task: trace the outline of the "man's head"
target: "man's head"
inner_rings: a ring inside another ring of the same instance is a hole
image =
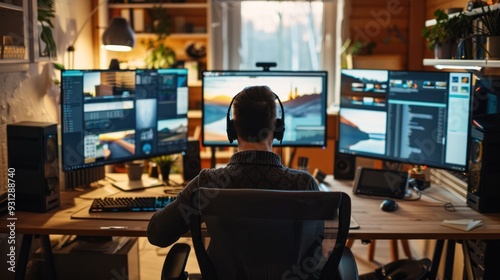
[[[284,124],[281,118],[277,119],[276,102],[277,96],[268,86],[251,86],[244,89],[234,97],[232,104],[232,120],[229,120],[228,114],[228,137],[231,142],[238,137],[247,142],[262,142],[270,140],[274,137],[278,138],[282,138],[284,128]]]

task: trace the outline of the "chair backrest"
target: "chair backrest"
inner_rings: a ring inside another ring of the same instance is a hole
[[[195,251],[202,275],[204,280],[217,279],[335,279],[338,274],[338,265],[344,249],[349,230],[351,205],[350,198],[346,193],[338,192],[266,190],[258,189],[224,189],[200,188],[191,197],[192,212],[190,216],[190,226]],[[210,239],[210,245],[207,252],[203,243],[202,222],[205,222]],[[336,239],[332,252],[325,254],[325,239]]]

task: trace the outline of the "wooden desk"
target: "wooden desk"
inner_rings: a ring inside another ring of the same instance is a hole
[[[398,200],[399,208],[393,212],[383,212],[379,206],[383,198],[365,198],[352,195],[351,181],[335,181],[332,176],[327,176],[328,189],[332,191],[343,191],[350,195],[352,200],[352,215],[361,227],[351,230],[348,238],[359,239],[500,239],[500,214],[481,214],[466,206],[465,202],[443,188],[434,186],[424,191],[421,199],[416,201],[408,201]],[[90,205],[91,200],[79,198],[82,193],[77,191],[61,191],[61,207],[42,213],[23,212],[19,211],[15,212],[16,223],[16,234],[65,234],[99,236],[146,236],[148,221],[115,220],[71,219],[71,215]],[[479,219],[483,221],[484,225],[469,232],[457,230],[441,226],[440,223],[445,219]],[[114,196],[131,196],[164,195],[163,186],[140,191],[119,193]],[[455,206],[455,213],[444,210],[444,203],[431,198],[425,194],[447,201],[451,201]],[[7,233],[8,216],[2,216],[0,223],[0,232]],[[126,226],[128,229],[118,230],[101,230],[100,226]]]
[[[397,200],[399,207],[395,212],[385,212],[380,209],[380,204],[384,198],[367,198],[356,196],[352,193],[352,181],[335,181],[332,176],[327,176],[326,182],[330,185],[326,187],[332,191],[342,191],[347,193],[351,196],[352,204],[352,215],[361,227],[350,231],[349,238],[356,239],[500,239],[500,214],[482,214],[466,206],[465,201],[447,190],[439,186],[433,186],[425,190],[420,200],[413,201]],[[467,232],[445,227],[440,225],[444,219],[477,219],[483,221],[483,226]],[[444,207],[444,202],[433,199],[431,197],[452,202],[456,212],[446,211]]]
[[[423,239],[450,240],[477,239],[500,239],[500,214],[481,214],[466,206],[465,202],[440,186],[433,186],[425,191],[421,199],[416,201],[405,201],[399,200],[399,209],[393,212],[383,212],[379,206],[383,198],[364,198],[353,195],[350,181],[335,181],[332,176],[327,176],[328,190],[333,191],[342,191],[348,193],[352,200],[352,215],[361,228],[350,230],[349,238],[356,239]],[[75,191],[62,191],[61,196],[61,207],[44,213],[16,212],[14,217],[2,216],[0,223],[0,233],[10,233],[7,225],[11,222],[15,222],[15,234],[24,234],[29,236],[36,234],[44,235],[57,234],[97,236],[146,236],[148,221],[114,220],[71,219],[71,215],[90,205],[91,200],[79,198],[82,193]],[[483,226],[468,232],[448,228],[440,225],[444,219],[479,219],[483,221]],[[135,192],[121,192],[114,196],[134,196],[163,195],[163,187],[159,187]],[[444,202],[435,200],[424,194],[426,194],[444,201],[451,201],[455,206],[455,212],[445,211]],[[99,228],[103,226],[119,226],[126,227],[125,229],[103,230]],[[439,242],[435,255],[442,250],[443,244]],[[7,220],[10,218],[16,218],[16,220]]]

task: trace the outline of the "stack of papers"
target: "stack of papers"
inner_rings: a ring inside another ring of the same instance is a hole
[[[480,220],[466,219],[460,219],[456,220],[444,220],[440,225],[444,226],[465,231],[469,231],[473,229],[482,225],[482,221]]]

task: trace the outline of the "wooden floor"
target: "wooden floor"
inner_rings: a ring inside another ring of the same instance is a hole
[[[153,280],[160,279],[162,265],[169,248],[159,248],[149,244],[146,238],[139,238],[140,270],[140,276],[142,280]],[[368,245],[364,245],[358,240],[356,240],[351,248],[355,256],[357,265],[358,265],[359,274],[371,272],[382,264],[388,263],[391,261],[389,241],[387,240],[378,240],[376,244],[376,249],[373,262],[368,261]],[[187,267],[187,271],[190,273],[199,273],[199,270],[193,248],[190,254]],[[188,238],[182,238],[179,242],[191,244],[191,240]],[[400,257],[404,257],[404,254],[400,248]]]

